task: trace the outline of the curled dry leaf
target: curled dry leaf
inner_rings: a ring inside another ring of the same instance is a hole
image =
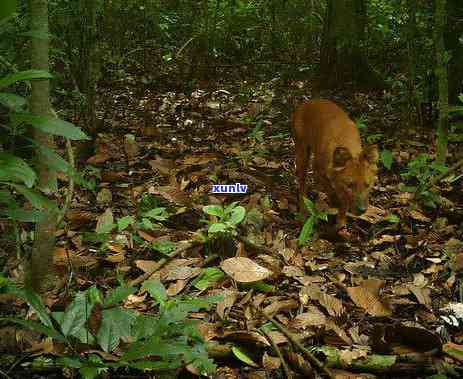
[[[222,270],[236,281],[242,283],[250,283],[260,281],[265,279],[271,276],[272,272],[264,267],[257,264],[252,260],[248,258],[244,257],[236,257],[224,260],[221,265]]]
[[[219,290],[213,291],[212,295],[215,296],[222,296],[224,300],[217,302],[216,311],[220,318],[223,319],[225,318],[225,314],[234,304],[235,303],[239,293],[235,290],[230,289],[227,289],[223,290]]]
[[[386,211],[378,207],[373,206],[369,206],[366,212],[360,216],[358,216],[358,218],[363,220],[372,224],[376,224],[380,222],[385,221],[384,220],[386,216]]]
[[[267,352],[265,352],[263,357],[262,360],[262,364],[266,371],[267,370],[275,370],[281,367],[281,362],[279,358],[277,357],[272,357],[267,354]]]
[[[428,307],[431,306],[431,297],[430,299],[431,290],[428,288],[424,288],[416,286],[412,284],[409,284],[408,287],[410,291],[414,294],[420,304],[424,305]]]
[[[409,210],[408,212],[411,218],[412,218],[417,221],[424,222],[429,222],[432,220],[426,216],[422,213],[416,210]]]
[[[344,312],[344,308],[342,302],[334,296],[324,293],[320,288],[320,287],[314,284],[312,284],[302,288],[299,294],[300,299],[303,304],[307,304],[309,299],[313,300],[317,300],[327,311],[329,315],[336,317],[341,316]]]
[[[296,300],[290,299],[289,300],[277,301],[273,301],[269,306],[265,307],[264,312],[269,315],[273,315],[278,313],[279,311],[284,310],[289,310],[298,308],[299,304]]]
[[[169,176],[173,174],[178,167],[174,160],[162,158],[158,156],[157,155],[155,160],[151,160],[148,162],[153,170],[160,171],[158,172],[162,175]]]
[[[110,204],[112,201],[112,195],[111,191],[107,188],[103,188],[98,192],[96,200],[98,205],[102,205],[102,206],[106,205],[106,206]]]
[[[382,286],[383,281],[365,280],[360,286],[347,288],[347,291],[350,297],[355,304],[361,308],[365,309],[366,312],[373,316],[381,317],[382,316],[389,316],[393,314],[388,304],[383,303],[379,295],[379,287]]]
[[[255,344],[262,347],[270,345],[266,338],[262,335],[256,332],[248,331],[231,331],[229,332],[224,332],[223,336],[226,340],[231,341],[250,343]]]
[[[297,329],[305,329],[312,326],[318,327],[323,326],[326,322],[327,317],[315,306],[310,306],[307,308],[307,312],[302,313],[296,316],[292,322],[291,321],[291,326]]]

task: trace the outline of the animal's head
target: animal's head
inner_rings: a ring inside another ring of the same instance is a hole
[[[377,175],[378,149],[376,145],[369,145],[364,148],[358,157],[353,157],[350,151],[344,147],[337,147],[333,153],[332,184],[339,202],[341,206],[345,206],[353,213],[357,215],[363,214],[369,206],[369,193],[373,185]]]

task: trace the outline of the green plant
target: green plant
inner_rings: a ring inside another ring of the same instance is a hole
[[[248,133],[247,137],[253,139],[257,142],[261,143],[263,142],[264,132],[263,127],[264,125],[261,119],[256,122],[256,126]]]
[[[299,235],[298,240],[299,245],[304,245],[311,240],[315,229],[316,224],[318,220],[327,221],[328,219],[327,213],[322,211],[317,210],[315,204],[311,200],[304,197],[304,204],[306,208],[310,211],[310,215],[307,218],[303,226]]]
[[[392,166],[393,160],[392,152],[389,150],[385,149],[381,151],[380,155],[380,159],[383,165],[386,169],[390,170]]]
[[[115,221],[112,213],[110,209],[106,210],[100,218],[95,231],[90,233],[84,233],[84,237],[86,241],[96,243],[101,243],[101,248],[104,249],[112,234],[116,228],[119,233],[126,230],[130,227],[133,237],[136,237],[136,230],[153,230],[160,227],[159,223],[168,219],[170,215],[164,207],[158,207],[145,211],[141,212],[138,218],[130,215],[124,216]]]
[[[156,315],[142,314],[134,310],[124,308],[119,305],[125,298],[135,292],[136,288],[122,284],[118,287],[111,290],[105,296],[94,286],[82,292],[77,293],[72,303],[68,305],[64,312],[48,312],[38,295],[28,290],[16,288],[0,277],[0,292],[13,294],[27,302],[36,312],[38,321],[3,316],[0,320],[15,323],[50,337],[56,341],[62,343],[68,357],[55,360],[56,365],[78,369],[83,377],[96,377],[100,371],[109,368],[131,367],[136,369],[173,370],[190,364],[197,368],[200,374],[212,373],[216,367],[208,357],[205,344],[196,328],[197,321],[188,319],[189,313],[209,308],[218,299],[184,298],[168,298],[165,288],[158,280],[145,281],[141,289],[147,291],[154,301]],[[87,358],[82,353],[76,354],[78,343],[89,344],[92,350],[98,347],[109,354],[117,348],[122,354],[117,362],[105,362],[90,354]]]
[[[56,205],[50,201],[36,188],[37,176],[28,159],[17,156],[13,149],[10,153],[7,143],[20,137],[39,153],[41,158],[54,170],[63,172],[68,175],[75,175],[73,168],[62,158],[52,150],[27,136],[27,125],[44,133],[60,136],[73,140],[87,139],[86,135],[77,127],[67,122],[51,116],[35,116],[27,111],[27,101],[22,97],[9,92],[0,92],[0,104],[8,110],[8,123],[0,126],[7,132],[2,134],[4,138],[0,147],[0,217],[23,222],[37,222],[42,215],[42,209],[58,212]],[[26,81],[37,79],[47,79],[52,77],[48,72],[37,70],[29,70],[14,73],[0,78],[0,89]],[[23,204],[18,195],[22,195],[32,206],[32,210],[24,209]]]
[[[402,173],[401,177],[407,180],[410,184],[402,184],[398,187],[401,191],[413,193],[417,201],[428,207],[435,208],[437,203],[439,203],[440,199],[439,195],[434,191],[430,185],[430,181],[432,177],[441,173],[445,172],[448,168],[444,165],[439,164],[433,161],[429,154],[423,153],[419,155],[408,164],[406,172]]]
[[[203,212],[208,215],[216,217],[216,220],[212,221],[206,220],[206,222],[209,226],[208,227],[208,235],[213,236],[216,234],[220,233],[233,236],[237,236],[237,226],[245,219],[246,211],[244,207],[237,205],[237,202],[233,202],[226,207],[225,208],[219,205],[210,205],[203,207]]]

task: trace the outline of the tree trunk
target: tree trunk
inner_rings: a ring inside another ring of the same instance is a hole
[[[448,86],[447,69],[446,54],[444,42],[444,30],[446,23],[446,0],[435,0],[435,15],[434,40],[435,46],[436,68],[435,70],[438,82],[439,105],[438,106],[439,111],[438,126],[437,153],[437,162],[443,164],[445,163],[447,151],[448,133]]]
[[[41,292],[53,285],[53,276],[50,270],[53,266],[53,256],[55,244],[55,237],[57,214],[49,210],[44,210],[44,216],[36,225],[30,268],[29,284],[36,292]],[[32,69],[49,71],[49,40],[43,36],[48,35],[48,0],[30,0],[30,28],[33,32],[31,40],[31,65]],[[33,80],[32,84],[30,101],[31,113],[37,116],[50,115],[49,92],[49,80]],[[37,160],[38,184],[41,190],[50,195],[56,192],[57,186],[56,173],[45,164],[46,160],[41,158],[41,153],[37,150]],[[50,149],[54,149],[54,141],[51,135],[35,130],[34,135],[36,142]]]
[[[412,124],[418,122],[419,126],[423,124],[422,115],[416,88],[417,55],[416,46],[415,41],[417,37],[417,25],[416,20],[417,4],[417,0],[407,0],[407,11],[408,15],[407,34],[408,81],[408,108],[406,111],[409,117],[408,121]]]
[[[95,105],[96,97],[96,84],[99,74],[98,53],[96,47],[96,2],[93,0],[81,0],[80,4],[81,8],[82,19],[80,20],[82,32],[81,36],[80,59],[80,72],[81,90],[86,96],[87,103],[85,115],[85,128],[92,136],[97,134],[96,126]]]
[[[365,0],[328,0],[327,13],[325,21],[322,39],[322,46],[320,64],[320,82],[323,88],[330,88],[346,84],[351,83],[361,88],[366,88],[375,89],[384,87],[384,81],[380,78],[379,74],[370,67],[368,63],[364,48],[365,42],[366,12]]]
[[[448,18],[444,36],[445,46],[450,56],[448,71],[448,75],[450,79],[449,86],[449,103],[454,105],[459,104],[458,97],[463,91],[463,45],[459,40],[463,35],[463,4],[462,0],[448,0],[447,3]]]

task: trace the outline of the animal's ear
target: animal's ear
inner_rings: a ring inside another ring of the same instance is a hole
[[[343,169],[346,165],[348,161],[352,159],[352,156],[350,152],[347,148],[343,147],[338,147],[334,150],[333,155],[333,168],[336,169]]]
[[[367,145],[363,150],[363,159],[364,159],[369,163],[373,165],[373,164],[377,164],[377,163],[379,159],[379,154],[377,145]]]

